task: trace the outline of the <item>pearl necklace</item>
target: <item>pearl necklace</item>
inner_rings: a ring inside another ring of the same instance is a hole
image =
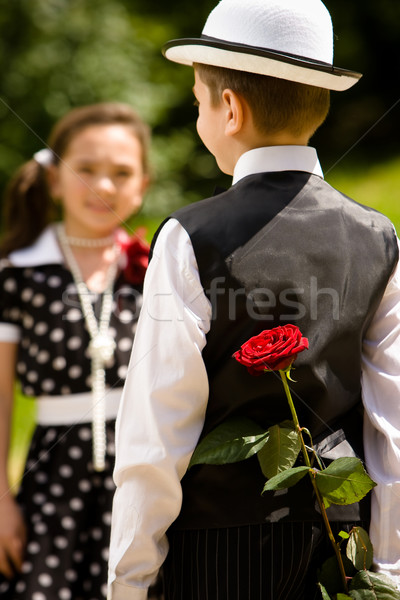
[[[101,238],[80,238],[72,236],[64,235],[69,245],[70,246],[74,246],[88,248],[98,248],[103,247],[114,244],[114,236],[109,236]]]
[[[91,294],[83,280],[79,267],[70,247],[70,242],[63,225],[59,224],[57,228],[57,235],[67,263],[69,267],[76,286],[86,324],[91,340],[88,348],[91,359],[93,417],[92,422],[93,448],[93,463],[95,471],[103,471],[105,467],[106,437],[105,420],[105,367],[109,365],[113,357],[116,346],[115,341],[109,333],[109,327],[113,303],[113,288],[118,268],[118,260],[120,249],[118,245],[114,243],[115,260],[111,263],[107,273],[106,288],[103,294],[103,299],[99,321],[97,321],[90,298]]]

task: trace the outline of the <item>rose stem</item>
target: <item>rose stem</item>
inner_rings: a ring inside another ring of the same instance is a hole
[[[310,469],[310,477],[322,515],[328,535],[334,549],[338,562],[340,572],[345,591],[347,594],[348,590],[346,575],[339,547],[335,540],[326,512],[326,510],[320,493],[314,478],[312,470],[312,467],[304,441],[301,429],[287,380],[286,371],[279,370],[280,375],[282,380],[289,405],[294,423],[300,442],[305,462]]]

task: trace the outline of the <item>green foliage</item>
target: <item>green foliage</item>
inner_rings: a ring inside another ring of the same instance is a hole
[[[371,568],[373,560],[373,548],[367,532],[361,527],[355,527],[352,531],[346,547],[346,555],[353,564],[357,570],[367,569],[366,570]]]
[[[202,463],[211,464],[219,464],[232,463],[244,460],[254,455],[264,446],[267,441],[269,436],[269,432],[264,430],[252,421],[248,419],[235,418],[228,420],[215,429],[200,442],[192,456],[189,467]]]
[[[295,485],[299,481],[309,472],[310,472],[310,468],[306,466],[299,466],[284,471],[273,477],[267,481],[264,487],[263,492],[282,489],[289,488]]]
[[[345,505],[354,503],[360,500],[376,485],[367,474],[360,460],[353,457],[347,458],[340,458],[334,461],[325,469],[316,473],[316,484],[323,498],[326,509],[332,504]]]
[[[291,421],[286,421],[282,423],[269,427],[269,437],[265,445],[258,451],[257,456],[262,471],[265,477],[271,478],[285,470],[291,468],[295,463],[301,448],[299,439]]]
[[[349,589],[349,595],[354,600],[400,600],[400,593],[390,579],[383,575],[364,570],[360,570],[352,579]]]

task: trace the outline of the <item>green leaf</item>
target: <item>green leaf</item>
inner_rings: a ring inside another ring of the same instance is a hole
[[[361,527],[355,527],[351,530],[346,549],[346,555],[354,565],[357,570],[368,569],[371,567],[373,560],[373,548],[367,532]]]
[[[227,463],[232,463],[248,459],[259,451],[267,441],[270,434],[257,424],[249,419],[241,418],[233,418],[226,421],[216,428],[203,438],[196,448],[190,461],[189,468],[197,464],[210,464],[219,465]]]
[[[318,572],[318,581],[332,597],[336,597],[336,594],[344,593],[344,588],[337,558],[334,554],[324,562]],[[345,555],[341,554],[342,560],[346,575],[350,577],[355,574],[355,568]]]
[[[343,531],[340,531],[338,535],[343,539],[349,539],[350,535],[349,533],[342,530]]]
[[[282,423],[274,425],[268,429],[270,436],[266,443],[257,455],[263,473],[268,479],[292,467],[295,463],[301,448],[300,441],[297,433],[292,422],[286,421]]]
[[[332,504],[344,505],[351,504],[360,500],[376,485],[365,471],[361,461],[357,458],[350,457],[336,459],[327,468],[316,473],[316,483],[320,492],[323,497],[325,506],[328,507]]]
[[[351,596],[350,596],[346,594],[339,593],[336,597],[336,600],[352,600]]]
[[[267,481],[262,492],[281,489],[285,489],[293,486],[300,480],[304,477],[306,473],[310,471],[310,468],[306,466],[302,466],[290,469],[289,469],[273,477]]]
[[[318,583],[318,585],[321,591],[322,599],[325,600],[331,600],[331,598],[325,588],[321,583]]]
[[[393,582],[383,574],[363,570],[359,572],[352,578],[349,591],[350,595],[353,600],[400,600],[400,593]]]

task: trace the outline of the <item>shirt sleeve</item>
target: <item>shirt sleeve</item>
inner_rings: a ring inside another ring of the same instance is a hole
[[[17,271],[5,265],[5,261],[0,261],[0,342],[6,342],[19,343],[21,336],[21,331],[20,322],[21,318],[20,299]]]
[[[165,533],[180,512],[182,492],[180,483],[202,430],[208,398],[208,380],[202,354],[210,324],[211,308],[200,282],[196,261],[189,236],[176,220],[169,219],[159,234],[145,280],[142,307],[116,427],[116,462],[114,477],[117,487],[113,505],[109,568],[109,600],[146,600],[148,586],[152,583],[169,550]]]
[[[374,559],[377,570],[392,577],[400,588],[400,268],[398,264],[387,286],[383,298],[365,337],[363,346],[362,385],[365,411],[364,430],[364,439],[366,466],[370,475],[377,485],[372,492],[372,499],[370,535],[374,550]]]

